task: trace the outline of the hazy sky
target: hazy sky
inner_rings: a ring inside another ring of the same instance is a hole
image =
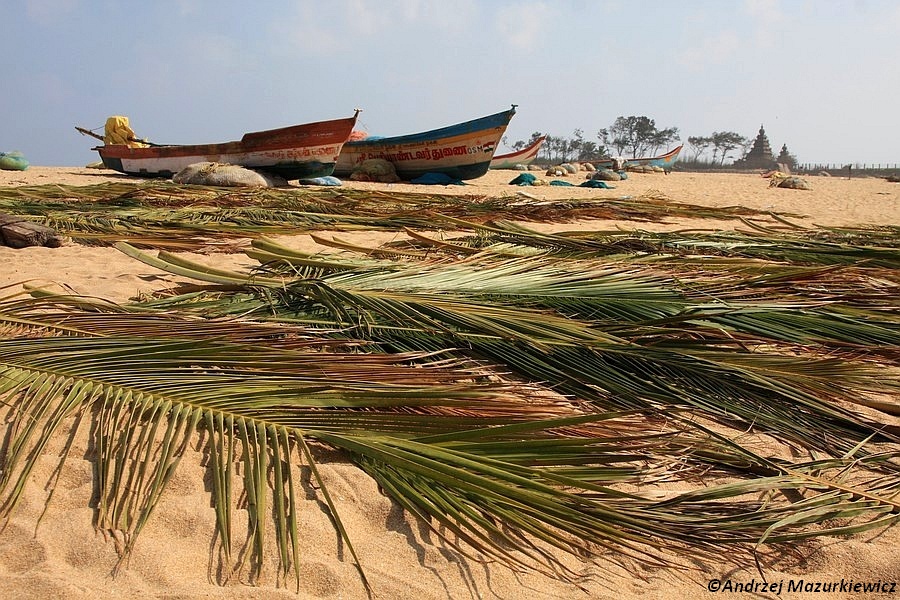
[[[93,140],[76,133],[74,126],[101,127],[109,114],[128,115],[137,134],[161,143],[203,143],[236,140],[245,132],[352,115],[353,108],[362,108],[359,124],[372,135],[396,135],[440,127],[520,105],[506,133],[510,143],[528,139],[533,131],[568,137],[579,128],[589,140],[619,116],[642,115],[654,119],[658,128],[678,127],[682,139],[730,130],[752,138],[763,123],[776,154],[783,143],[803,163],[900,163],[900,3],[896,0],[543,0],[0,0],[0,151],[20,150],[35,165],[79,166],[97,160]]]

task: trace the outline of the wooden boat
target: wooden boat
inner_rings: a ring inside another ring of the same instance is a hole
[[[534,143],[521,150],[506,154],[496,156],[491,160],[490,169],[512,169],[519,165],[529,165],[535,160],[546,136],[542,136],[536,139]]]
[[[376,158],[386,159],[393,164],[400,178],[406,180],[414,179],[428,173],[441,173],[453,178],[464,180],[480,177],[488,171],[493,154],[515,111],[515,104],[511,109],[477,119],[425,132],[391,137],[382,137],[348,141],[343,147],[334,170],[336,176],[349,176],[364,160]]]
[[[684,145],[680,145],[672,150],[661,155],[653,157],[636,158],[626,159],[624,167],[635,166],[655,166],[660,167],[667,172],[671,171]],[[590,161],[596,168],[612,168],[612,159],[605,159],[598,161]]]
[[[143,140],[134,140],[135,144],[105,144],[92,149],[98,152],[105,167],[125,174],[143,177],[170,177],[192,163],[215,162],[236,165],[281,176],[288,180],[319,177],[331,175],[342,148],[353,130],[359,111],[353,117],[296,125],[275,129],[244,134],[240,141],[192,145],[164,145],[147,143]],[[75,127],[79,131],[100,139],[104,138],[86,129]]]

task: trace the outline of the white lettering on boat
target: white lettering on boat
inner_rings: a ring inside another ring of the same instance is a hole
[[[296,159],[326,156],[330,156],[332,162],[336,160],[339,153],[339,147],[334,145],[320,147],[273,150],[260,152],[264,157],[281,160],[288,159]]]
[[[471,155],[484,153],[489,154],[494,151],[494,143],[487,143],[473,146],[461,145],[431,149],[427,147],[421,150],[361,152],[357,159],[357,163],[367,159],[381,158],[393,162],[404,162],[416,160],[441,160],[448,157]]]

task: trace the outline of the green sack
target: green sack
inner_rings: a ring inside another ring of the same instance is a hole
[[[532,174],[528,173],[524,173],[519,175],[509,182],[509,185],[527,186],[535,184],[536,177]]]
[[[25,170],[29,167],[29,163],[20,152],[4,153],[0,152],[0,169],[5,170],[17,170],[21,171]]]

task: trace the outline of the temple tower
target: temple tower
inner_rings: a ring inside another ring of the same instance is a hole
[[[748,152],[742,159],[735,161],[735,165],[744,168],[760,168],[769,169],[775,167],[776,161],[771,149],[769,141],[767,137],[763,126],[761,125],[759,132],[751,148]]]
[[[775,161],[780,165],[782,164],[786,165],[790,168],[795,168],[797,164],[796,158],[790,153],[785,143]]]

